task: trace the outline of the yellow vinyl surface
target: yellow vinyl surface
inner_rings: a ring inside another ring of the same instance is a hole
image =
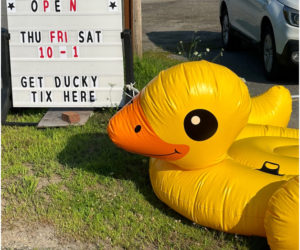
[[[152,186],[158,198],[182,215],[201,225],[227,232],[248,235],[266,236],[272,249],[280,249],[288,240],[290,249],[298,247],[298,214],[299,134],[298,129],[286,128],[291,114],[291,97],[289,91],[281,86],[274,86],[265,93],[257,97],[251,98],[246,85],[238,76],[225,67],[205,61],[183,63],[163,71],[148,84],[135,99],[118,112],[110,121],[107,129],[110,138],[117,146],[129,151],[150,157],[150,177]]]

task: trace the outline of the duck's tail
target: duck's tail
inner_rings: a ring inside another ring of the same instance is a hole
[[[288,181],[277,190],[272,196],[269,201],[264,221],[268,244],[272,250],[298,250],[299,248],[299,178],[298,176]]]
[[[282,86],[274,86],[264,93],[258,96],[252,98],[252,105],[251,112],[249,118],[248,123],[253,124],[265,125],[269,125],[283,127],[287,127],[291,115],[292,109],[292,99],[290,93],[288,89]]]

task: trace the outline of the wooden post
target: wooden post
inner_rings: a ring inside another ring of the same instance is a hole
[[[125,27],[123,28],[127,29],[132,30],[132,18],[133,20],[132,11],[132,0],[124,0],[124,15],[125,19],[124,21]]]
[[[132,0],[132,5],[133,19],[132,30],[133,46],[133,50],[134,54],[140,58],[142,58],[142,15],[141,0]]]

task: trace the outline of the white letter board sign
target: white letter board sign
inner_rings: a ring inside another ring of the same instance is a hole
[[[122,0],[7,0],[8,29],[10,34],[10,50],[13,102],[13,107],[110,107],[119,105],[123,96],[124,78],[122,43],[121,39],[122,25]]]

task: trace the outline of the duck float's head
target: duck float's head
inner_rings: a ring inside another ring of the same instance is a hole
[[[238,76],[228,69],[222,66],[205,61],[198,61],[179,64],[159,73],[135,98],[110,119],[107,130],[110,138],[117,146],[131,152],[172,162],[181,168],[190,170],[208,167],[221,161],[226,157],[228,149],[241,130],[247,123],[250,111],[250,98],[248,90],[245,84]]]

